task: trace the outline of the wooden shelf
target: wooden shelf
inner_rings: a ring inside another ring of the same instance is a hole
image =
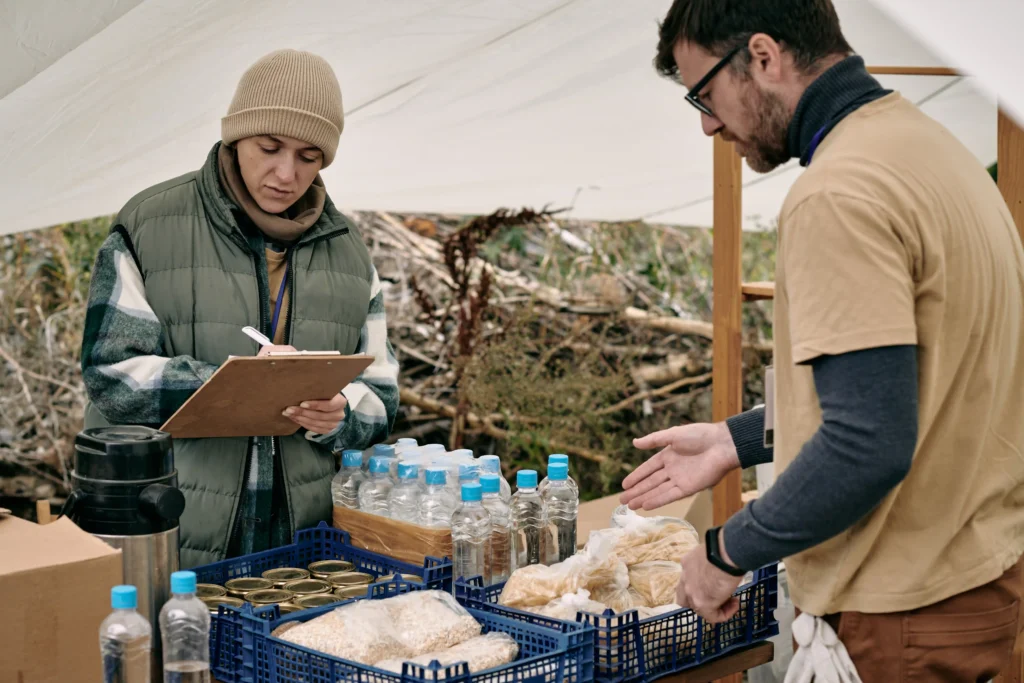
[[[745,301],[764,300],[769,300],[774,298],[775,282],[751,282],[741,284],[741,293]]]
[[[945,67],[911,67],[889,66],[870,66],[866,68],[868,72],[875,75],[902,75],[925,76],[957,76],[961,75],[957,70]]]
[[[662,678],[658,683],[708,683],[743,672],[760,665],[772,661],[774,654],[774,644],[770,642],[764,642],[725,656],[698,667]]]

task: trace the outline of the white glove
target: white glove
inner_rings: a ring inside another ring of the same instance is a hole
[[[798,646],[785,676],[784,683],[862,683],[844,645],[840,642],[836,633],[826,621],[804,612],[793,621],[792,632]]]

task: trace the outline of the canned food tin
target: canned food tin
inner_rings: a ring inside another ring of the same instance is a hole
[[[288,602],[295,596],[291,591],[280,589],[263,589],[265,590],[254,591],[247,594],[245,600],[254,605],[259,605],[278,604]]]
[[[343,572],[330,575],[328,578],[329,583],[336,588],[344,586],[363,585],[367,585],[373,582],[373,575],[362,572]]]
[[[327,577],[331,574],[355,571],[353,563],[342,560],[324,560],[311,563],[308,568],[312,578],[323,580],[327,580]]]
[[[279,612],[281,616],[293,613],[301,610],[302,608],[292,602],[288,602],[284,603],[278,603]]]
[[[358,585],[339,587],[334,590],[333,594],[339,598],[344,600],[366,596],[369,590],[369,584]]]
[[[284,589],[293,592],[296,596],[328,593],[331,591],[331,586],[328,582],[315,579],[302,579],[285,584]]]
[[[304,579],[308,579],[310,575],[309,571],[304,569],[287,567],[285,568],[278,568],[267,570],[262,573],[263,578],[273,581],[274,587],[281,588],[288,582]]]
[[[208,608],[211,614],[218,614],[218,606],[222,604],[240,608],[244,605],[244,601],[241,599],[232,597],[226,596],[217,596],[200,598]]]
[[[393,580],[397,575],[404,581],[414,583],[422,583],[422,577],[415,575],[402,573],[404,574],[391,574],[379,577],[376,582],[384,582]]]
[[[331,593],[322,593],[300,596],[296,597],[293,601],[293,603],[304,609],[322,606],[342,601],[342,599]]]
[[[207,598],[223,597],[227,595],[227,592],[225,588],[219,585],[213,584],[200,583],[196,585],[196,594],[200,599]]]
[[[247,593],[258,590],[264,590],[274,588],[273,582],[267,579],[252,577],[244,577],[230,580],[226,582],[225,587],[228,596],[244,599]]]

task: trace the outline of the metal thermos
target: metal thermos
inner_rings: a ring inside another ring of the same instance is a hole
[[[185,507],[184,496],[178,488],[170,434],[141,426],[115,426],[84,430],[76,436],[74,469],[71,474],[72,490],[62,512],[83,529],[123,552],[123,583],[137,587],[138,611],[150,621],[152,628],[152,681],[162,681],[162,657],[158,618],[161,608],[170,597],[170,575],[179,569],[179,519]]]

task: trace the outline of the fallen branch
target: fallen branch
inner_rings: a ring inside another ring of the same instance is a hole
[[[597,412],[598,415],[604,415],[611,414],[631,406],[638,401],[662,396],[684,387],[709,381],[712,379],[712,373],[710,372],[694,377],[687,377],[657,389],[644,391],[638,393],[611,406],[602,409]]]
[[[701,363],[690,355],[684,354],[669,354],[665,362],[660,364],[638,366],[630,371],[635,382],[639,385],[661,385],[672,382],[684,377],[691,376],[702,367]]]
[[[658,316],[634,307],[626,307],[623,312],[623,316],[628,320],[649,328],[676,334],[701,336],[707,339],[713,339],[713,325],[707,322],[695,320],[687,320],[679,318],[666,316]]]
[[[457,416],[457,411],[455,407],[417,394],[408,389],[402,388],[400,392],[400,400],[402,404],[415,406],[423,410],[455,420]],[[595,462],[601,464],[611,465],[628,472],[634,469],[631,465],[613,460],[606,455],[587,449],[553,441],[549,445],[554,450]],[[482,418],[471,412],[464,415],[466,425],[472,429],[478,429],[492,438],[504,440],[510,439],[511,435],[509,431],[495,426],[489,418]]]

